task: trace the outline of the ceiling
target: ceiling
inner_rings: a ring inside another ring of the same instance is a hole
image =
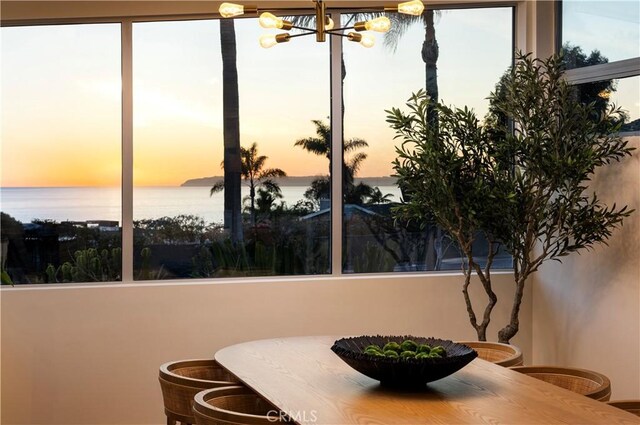
[[[90,18],[139,17],[216,14],[221,1],[193,1],[189,0],[157,1],[57,1],[1,0],[0,5],[0,18],[3,23],[26,21],[75,19]],[[313,9],[313,2],[309,0],[287,1],[236,1],[243,4],[257,4],[262,9],[276,8]],[[326,0],[327,7],[341,8],[375,6],[382,6],[395,3],[394,0],[381,1],[375,0]],[[431,0],[428,4],[453,4],[490,2],[486,0]]]

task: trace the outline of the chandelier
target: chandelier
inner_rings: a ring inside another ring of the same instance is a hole
[[[361,32],[371,31],[384,33],[390,30],[391,24],[389,18],[382,16],[367,21],[357,22],[351,27],[334,28],[334,22],[326,12],[325,3],[321,0],[313,0],[315,4],[316,27],[312,28],[294,25],[294,23],[277,16],[270,12],[265,11],[259,15],[259,23],[261,27],[269,29],[280,29],[288,32],[294,28],[303,32],[295,34],[287,32],[276,34],[266,34],[260,37],[260,45],[264,48],[269,48],[280,43],[289,42],[292,38],[316,34],[316,42],[326,42],[326,35],[346,37],[349,41],[358,43],[365,47],[372,47],[376,41],[373,35]],[[224,18],[231,18],[245,14],[258,14],[258,6],[247,6],[231,3],[221,3],[219,10],[220,15]],[[397,12],[417,16],[421,15],[424,9],[424,4],[419,0],[412,0],[392,6],[387,6],[378,9],[387,12]],[[270,9],[270,11],[281,14],[286,13],[287,9]],[[375,10],[376,8],[367,7],[366,10]]]

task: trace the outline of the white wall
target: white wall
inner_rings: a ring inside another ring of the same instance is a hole
[[[161,424],[165,421],[157,376],[159,364],[172,360],[191,358],[209,358],[221,347],[247,340],[297,335],[410,334],[457,339],[472,339],[475,334],[468,321],[461,290],[462,277],[457,275],[288,280],[254,283],[203,283],[148,285],[124,285],[56,288],[7,288],[0,293],[1,331],[2,424]],[[512,291],[511,275],[494,275],[499,302],[494,313],[494,324],[489,335],[495,340],[498,327],[506,322]],[[525,296],[521,332],[513,342],[522,348],[527,359],[531,352],[531,294],[529,290]]]
[[[561,265],[554,262],[544,264],[533,280],[533,363],[585,368],[598,371],[608,376],[612,382],[612,399],[640,399],[640,151],[635,151],[634,156],[599,173],[590,186],[606,204],[628,205],[636,211],[613,236],[608,246],[600,246],[592,251],[568,257]],[[640,136],[629,139],[636,148],[640,148]]]

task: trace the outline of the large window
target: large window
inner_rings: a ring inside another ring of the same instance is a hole
[[[320,154],[315,143],[319,129],[327,127],[330,103],[328,46],[307,37],[277,49],[264,50],[257,42],[263,31],[255,19],[220,21],[214,20],[138,23],[134,25],[134,275],[135,279],[155,279],[314,274],[329,273],[330,222],[328,204],[320,211],[321,196],[316,196],[308,190],[316,180],[329,189],[329,151]],[[233,221],[234,210],[225,204],[225,191],[234,189],[225,178],[224,161],[233,161],[233,156],[225,155],[235,144],[240,148],[241,173],[237,220]],[[224,84],[229,94],[237,90],[238,104],[225,103]],[[233,68],[237,69],[237,79],[227,77]],[[309,144],[295,142],[314,138]],[[237,134],[233,132],[233,125],[239,125]],[[328,137],[319,142],[329,145]]]
[[[2,178],[0,187],[2,256],[1,261],[3,284],[114,281],[121,280],[120,191],[121,160],[120,24],[19,27],[2,29],[2,116],[1,120],[2,156]]]
[[[378,46],[365,50],[355,43],[344,43],[344,61],[346,72],[344,80],[344,135],[346,171],[343,177],[344,199],[343,272],[348,273],[439,270],[461,270],[462,262],[459,252],[451,238],[434,224],[397,222],[392,214],[393,206],[402,200],[402,195],[392,176],[392,162],[396,156],[394,134],[385,121],[385,110],[403,106],[412,93],[425,89],[446,104],[473,108],[480,118],[486,114],[488,105],[487,97],[513,61],[512,7],[496,8],[438,10],[428,13],[417,19],[400,15],[392,16],[392,22],[409,19],[406,31],[378,35]],[[498,255],[494,268],[511,267],[510,256]],[[351,25],[364,17],[356,15],[343,15],[343,23]],[[481,257],[484,244],[479,239],[476,251]],[[431,49],[423,48],[428,42]]]
[[[314,37],[299,37],[270,49],[262,49],[257,41],[264,32],[255,18],[146,21],[126,19],[119,23],[2,27],[2,283],[49,283],[332,274],[400,271],[461,270],[459,251],[443,231],[430,224],[423,228],[394,221],[392,206],[403,198],[391,174],[395,154],[393,134],[385,122],[385,109],[403,105],[411,93],[435,83],[442,101],[458,106],[469,105],[482,117],[487,109],[485,98],[511,63],[513,50],[513,7],[438,10],[432,15],[439,54],[431,65],[438,75],[427,73],[422,52],[426,22],[420,17],[395,42],[377,33],[378,43],[372,50],[336,37],[332,43],[343,43],[341,56],[331,57],[336,45],[316,42]],[[495,267],[510,267],[509,256],[496,259]],[[334,135],[330,125],[342,121],[343,135]],[[337,184],[342,184],[343,199],[331,199]],[[341,20],[349,26],[358,16],[344,13]],[[344,181],[335,182],[330,171],[340,169]],[[331,76],[330,69],[338,69],[342,60],[345,74]],[[331,155],[342,140],[342,155]],[[309,25],[310,16],[292,19]],[[343,221],[334,222],[338,210],[343,212]],[[343,167],[335,164],[344,156]],[[342,264],[331,263],[341,256]]]

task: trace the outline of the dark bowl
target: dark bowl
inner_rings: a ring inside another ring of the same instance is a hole
[[[363,336],[338,339],[331,348],[339,357],[355,370],[375,380],[380,381],[383,385],[399,387],[418,387],[423,386],[427,383],[441,379],[456,372],[465,366],[478,356],[477,352],[468,346],[441,339],[410,336]],[[363,353],[364,348],[373,344],[383,347],[388,342],[402,343],[405,339],[410,339],[419,344],[427,344],[433,347],[440,345],[445,349],[447,356],[443,358],[429,358],[423,359],[378,357]]]

